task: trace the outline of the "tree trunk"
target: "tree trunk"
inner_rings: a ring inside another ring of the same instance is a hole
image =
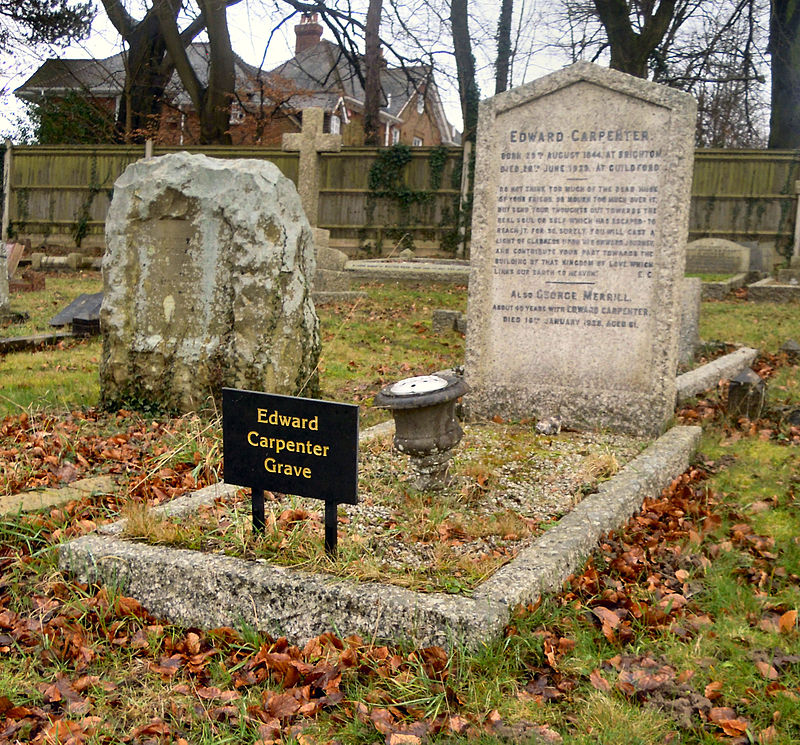
[[[654,13],[649,13],[644,16],[640,32],[636,33],[633,28],[627,0],[593,0],[599,18],[605,29],[611,51],[610,67],[641,78],[648,78],[648,60],[661,42],[669,27],[674,15],[676,0],[660,0],[657,8]]]
[[[173,70],[172,65],[164,65],[166,46],[158,25],[158,21],[154,14],[149,14],[124,37],[128,45],[125,86],[117,117],[117,136],[124,142],[143,142],[157,129],[166,85]]]
[[[227,21],[225,0],[202,0],[201,5],[205,15],[210,51],[210,61],[208,85],[203,94],[202,106],[199,111],[201,131],[201,144],[232,144],[229,128],[231,107],[234,95],[235,80],[234,59]]]
[[[450,17],[462,113],[464,125],[463,139],[475,142],[476,135],[480,92],[476,81],[475,62],[471,47],[471,41],[468,26],[468,0],[451,0],[450,9]]]
[[[381,82],[380,77],[382,65],[379,32],[382,8],[382,0],[369,0],[366,22],[365,35],[365,93],[363,127],[364,135],[364,144],[368,146],[380,146],[380,123],[379,114],[381,103]]]
[[[209,39],[209,62],[208,83],[205,88],[190,63],[182,36],[178,29],[176,19],[171,15],[170,0],[165,0],[155,6],[165,43],[176,70],[198,116],[200,125],[200,144],[232,144],[229,130],[230,108],[233,100],[235,80],[233,53],[227,25],[226,9],[232,2],[224,0],[201,0],[200,5]]]
[[[770,35],[768,52],[771,56],[772,85],[770,127],[768,147],[774,149],[795,149],[800,147],[800,4],[795,0],[771,0]]]
[[[496,71],[495,86],[495,95],[508,89],[510,64],[512,47],[511,42],[511,33],[513,6],[513,0],[502,0],[500,11],[500,17],[498,22]]]

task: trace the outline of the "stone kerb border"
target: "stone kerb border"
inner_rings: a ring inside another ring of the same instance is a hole
[[[533,602],[541,593],[558,589],[569,574],[577,570],[603,534],[620,526],[650,496],[655,496],[686,468],[699,440],[701,427],[673,427],[595,493],[589,496],[517,557],[475,590],[471,597],[419,593],[386,584],[357,582],[215,554],[140,544],[115,537],[123,528],[119,522],[60,546],[59,568],[76,576],[80,582],[100,582],[115,586],[139,600],[152,614],[176,623],[210,628],[246,624],[300,644],[321,633],[331,630],[343,636],[356,633],[373,640],[406,640],[418,646],[464,644],[473,648],[501,635],[516,605]],[[180,515],[237,487],[217,484],[166,505],[164,510]]]
[[[743,347],[697,368],[676,377],[676,399],[679,404],[697,394],[716,387],[720,380],[733,378],[751,365],[758,355],[758,350],[747,347]]]
[[[704,281],[702,284],[702,291],[701,298],[704,300],[722,300],[731,292],[742,287],[746,284],[748,275],[744,272],[733,276],[723,281],[708,282]]]
[[[790,302],[800,300],[800,286],[778,281],[771,276],[748,285],[748,299],[755,302],[774,302],[779,303]]]

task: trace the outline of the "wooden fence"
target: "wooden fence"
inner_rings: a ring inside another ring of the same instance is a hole
[[[369,188],[368,177],[378,159],[386,157],[386,150],[366,148],[345,148],[339,153],[320,153],[319,226],[331,231],[332,244],[353,254],[359,250],[385,253],[410,242],[420,247],[452,249],[454,243],[462,153],[460,149],[413,148],[398,186],[378,199]],[[4,224],[11,235],[31,238],[34,246],[46,242],[64,245],[103,246],[103,225],[115,180],[128,164],[146,155],[144,146],[16,146],[4,157]],[[753,151],[703,150],[696,152],[690,223],[690,239],[709,236],[774,245],[786,255],[794,239],[797,205],[796,181],[800,178],[800,153],[793,151]],[[298,153],[260,148],[193,147],[184,149],[216,157],[269,159],[295,183],[298,177]],[[154,156],[183,148],[154,147]]]
[[[331,243],[355,252],[359,249],[376,252],[390,244],[419,245],[434,248],[454,235],[462,153],[461,149],[413,148],[398,185],[378,198],[369,190],[369,173],[384,150],[372,148],[347,148],[344,152],[320,153],[319,227],[331,230]],[[3,158],[8,172],[5,180],[6,234],[30,238],[34,245],[45,243],[82,247],[103,246],[104,222],[116,179],[129,164],[145,156],[145,146],[25,146],[12,148]],[[220,158],[256,158],[271,161],[289,178],[297,184],[299,153],[253,147],[156,147],[152,151],[153,156],[184,150]]]
[[[696,152],[695,160],[690,219],[690,238],[713,236],[735,241],[773,244],[782,255],[790,254],[794,238],[798,196],[796,185],[800,175],[800,151],[748,150],[701,150]]]

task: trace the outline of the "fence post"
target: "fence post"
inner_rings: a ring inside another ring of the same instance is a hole
[[[150,138],[148,138],[145,143],[145,152],[144,159],[151,159],[153,156],[153,140]]]
[[[795,189],[794,189],[797,202],[796,207],[796,211],[794,231],[794,237],[792,254],[790,257],[790,265],[794,267],[795,266],[800,265],[800,180],[795,181]]]
[[[9,237],[8,233],[10,221],[11,193],[12,144],[11,139],[5,139],[5,146],[2,190],[3,188],[2,224],[0,231],[0,240],[4,241]]]

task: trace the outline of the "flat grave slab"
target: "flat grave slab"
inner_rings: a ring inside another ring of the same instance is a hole
[[[558,522],[468,596],[416,592],[384,583],[355,581],[216,554],[144,544],[118,538],[124,526],[121,521],[60,546],[59,566],[82,581],[108,583],[137,598],[151,613],[176,623],[206,627],[249,625],[299,644],[330,629],[343,636],[356,633],[375,640],[406,640],[414,644],[452,646],[461,643],[474,647],[501,635],[516,605],[534,602],[542,593],[558,589],[566,577],[578,568],[604,533],[618,527],[639,508],[645,498],[656,495],[686,468],[700,436],[700,427],[673,427]],[[182,515],[237,489],[222,482],[163,506],[172,515]]]
[[[68,305],[53,317],[49,320],[49,325],[55,327],[62,327],[72,324],[74,318],[79,317],[88,321],[96,320],[99,321],[99,314],[104,292],[90,294],[84,293],[80,295]]]

